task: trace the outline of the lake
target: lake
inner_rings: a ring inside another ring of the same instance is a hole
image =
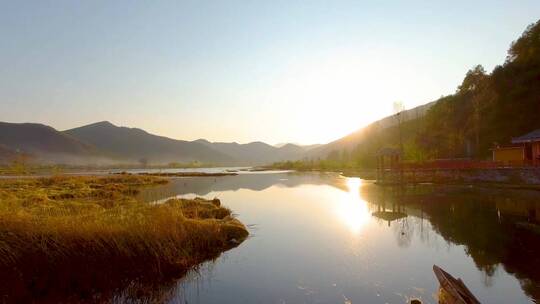
[[[347,178],[331,173],[268,172],[221,177],[201,177],[172,179],[168,185],[145,189],[138,198],[150,202],[159,202],[172,197],[218,197],[224,205],[232,209],[243,223],[250,225],[251,236],[238,247],[226,252],[217,260],[206,263],[183,279],[163,288],[159,301],[176,303],[405,303],[411,298],[420,298],[425,303],[435,303],[438,284],[431,268],[435,263],[456,277],[460,277],[482,303],[530,303],[540,300],[540,239],[536,223],[540,215],[540,192],[517,190],[502,190],[464,186],[444,186],[424,185],[401,188],[384,187],[356,178]],[[117,302],[126,300],[119,294]]]

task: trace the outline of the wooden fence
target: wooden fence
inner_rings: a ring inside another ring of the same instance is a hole
[[[529,167],[534,166],[532,162],[523,161],[511,162],[506,162],[484,161],[464,159],[440,159],[436,160],[423,162],[404,162],[400,163],[401,168],[405,170],[427,170],[434,169],[449,170],[472,169],[487,169],[510,168],[516,168]],[[391,168],[393,169],[400,169],[399,168]]]

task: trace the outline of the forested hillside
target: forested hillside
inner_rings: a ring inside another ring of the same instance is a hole
[[[419,149],[425,152],[427,157],[462,157],[469,156],[481,158],[489,154],[489,150],[495,142],[502,143],[508,143],[512,137],[518,136],[540,127],[540,20],[534,24],[530,25],[519,39],[512,43],[505,64],[496,67],[490,75],[480,65],[469,71],[455,94],[443,98],[433,107],[428,112],[425,123],[420,132],[415,138],[415,142]]]
[[[389,127],[374,123],[362,130],[362,140],[352,149],[333,149],[326,156],[318,158],[308,157],[302,162],[290,163],[287,166],[306,167],[374,167],[376,150],[386,147],[403,147],[405,160],[414,161],[447,158],[462,158],[485,159],[489,157],[491,148],[496,143],[507,144],[513,138],[540,127],[540,21],[530,25],[518,39],[512,43],[504,63],[496,67],[490,74],[480,65],[469,70],[454,94],[442,97],[434,103],[424,115],[418,118],[404,121]],[[396,122],[400,120],[399,115],[395,115]]]

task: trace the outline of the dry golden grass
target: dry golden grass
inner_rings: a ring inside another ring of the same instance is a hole
[[[147,176],[121,175],[112,177],[62,177],[31,179],[12,179],[0,180],[0,273],[4,273],[4,280],[20,281],[15,290],[20,289],[22,293],[48,292],[52,289],[68,288],[79,294],[89,293],[93,290],[112,286],[119,288],[132,278],[176,276],[183,274],[189,268],[207,259],[215,258],[223,251],[236,245],[248,236],[245,226],[231,216],[231,211],[221,206],[219,200],[190,200],[174,199],[161,204],[151,204],[139,202],[134,197],[141,187],[165,183],[166,180]],[[0,292],[11,294],[14,288],[12,283],[7,291],[0,287]]]

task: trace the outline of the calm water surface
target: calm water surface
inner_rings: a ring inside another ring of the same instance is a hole
[[[206,263],[196,272],[168,288],[165,299],[172,303],[404,303],[412,297],[420,298],[426,303],[434,303],[438,285],[431,266],[436,264],[462,279],[482,303],[530,303],[540,298],[540,238],[530,230],[518,227],[535,222],[540,194],[536,192],[483,189],[468,187],[438,187],[427,185],[402,189],[384,188],[356,178],[346,178],[330,174],[267,173],[211,178],[206,177],[173,179],[171,183],[162,187],[146,189],[139,198],[146,201],[161,201],[174,196],[185,197],[202,196],[208,198],[218,197],[237,214],[242,222],[251,226],[251,237],[238,247],[229,251],[213,262]]]

